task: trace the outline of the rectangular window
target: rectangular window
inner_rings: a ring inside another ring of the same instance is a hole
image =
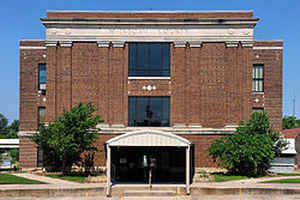
[[[253,74],[252,91],[255,92],[263,92],[264,90],[264,65],[260,64],[256,64],[254,65],[253,66]]]
[[[38,107],[38,124],[43,123],[41,122],[45,122],[45,114],[46,108],[44,107]]]
[[[264,108],[262,107],[255,107],[251,110],[254,112],[260,112],[264,111]]]
[[[43,166],[43,150],[42,149],[38,147],[37,150],[37,166],[38,168],[42,168]]]
[[[38,64],[38,89],[42,91],[42,93],[45,93],[46,89],[46,64],[44,63],[40,64]]]
[[[170,77],[170,47],[169,43],[148,43],[129,43],[129,69],[128,76],[137,77],[145,76],[152,77],[150,76],[157,77]]]
[[[129,122],[129,126],[141,126],[145,127],[149,126],[156,127],[168,127],[170,122],[170,97],[141,97],[131,96],[133,97],[129,97],[128,108]]]

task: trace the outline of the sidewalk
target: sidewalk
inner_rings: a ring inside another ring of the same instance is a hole
[[[80,185],[80,183],[74,182],[58,179],[48,177],[34,174],[30,173],[17,173],[13,174],[13,175],[25,178],[39,181],[50,184],[54,184],[69,185]]]
[[[49,184],[22,184],[12,185],[14,184],[1,185],[0,190],[0,197],[43,197],[66,196],[70,195],[75,196],[104,196],[106,184],[102,183],[79,183],[63,180],[27,173],[14,174],[14,175],[44,182]],[[273,183],[263,184],[259,182],[271,180],[300,178],[300,176],[290,176],[286,177],[272,177],[230,181],[226,182],[196,183],[191,184],[191,194],[196,196],[201,195],[220,195],[251,194],[296,194],[300,195],[300,184],[277,184]],[[176,185],[158,185],[154,184],[154,188],[173,188],[176,192]],[[149,187],[146,185],[140,185],[136,184],[131,186],[134,189]],[[118,190],[122,191],[122,186],[114,185],[112,190]],[[185,185],[180,185],[184,190]]]

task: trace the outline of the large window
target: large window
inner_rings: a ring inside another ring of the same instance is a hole
[[[260,64],[256,64],[254,65],[253,66],[253,74],[252,91],[255,92],[263,92],[264,90],[264,65]]]
[[[164,127],[169,126],[170,112],[170,98],[168,97],[139,97],[131,96],[133,97],[129,97],[129,106],[128,110],[129,118],[129,126],[151,126],[155,127],[166,126]]]
[[[169,43],[129,43],[129,71],[128,76],[152,76],[156,77],[159,76],[166,77],[170,76],[170,52]]]
[[[44,64],[39,64],[38,67],[38,88],[41,92],[42,90],[42,94],[45,94],[46,88],[46,64],[42,63]]]

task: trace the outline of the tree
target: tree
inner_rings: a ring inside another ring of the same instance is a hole
[[[65,109],[61,116],[59,116],[57,120],[47,126],[41,125],[38,133],[33,136],[32,138],[39,148],[41,148],[44,154],[44,163],[49,170],[56,171],[62,171],[65,173],[70,173],[71,171],[72,165],[77,163],[82,160],[82,153],[87,151],[96,150],[94,144],[97,138],[99,130],[96,126],[99,122],[104,122],[99,115],[93,116],[93,113],[97,110],[91,103],[87,104],[80,103],[74,107],[68,113]]]
[[[8,120],[4,115],[0,113],[0,130],[1,132],[5,130],[6,129],[8,124]]]
[[[283,129],[290,129],[300,127],[300,124],[298,124],[296,118],[293,116],[284,116],[282,121],[282,125]]]
[[[11,159],[11,161],[14,165],[15,164],[19,161],[19,149],[12,149],[8,151],[8,154]]]
[[[0,139],[7,139],[18,138],[19,124],[19,120],[14,120],[9,126],[8,124],[8,120],[4,115],[0,113]]]
[[[263,112],[253,112],[250,117],[247,123],[241,122],[235,133],[230,136],[226,136],[214,141],[208,150],[209,154],[218,165],[227,168],[231,173],[241,175],[253,176],[264,175],[270,167],[270,164],[274,157],[279,155],[286,145],[286,142],[280,138],[279,133],[273,131],[269,122],[270,118],[264,110]]]

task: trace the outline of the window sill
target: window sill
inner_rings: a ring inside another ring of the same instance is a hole
[[[129,80],[169,80],[172,78],[168,77],[128,77]]]
[[[264,94],[264,92],[258,92],[252,91],[252,94]]]

